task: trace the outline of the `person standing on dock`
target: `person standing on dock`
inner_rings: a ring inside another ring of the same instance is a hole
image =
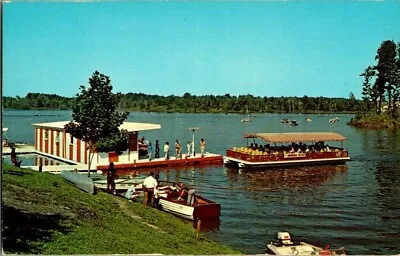
[[[187,147],[187,157],[191,156],[190,155],[191,142],[189,141],[188,140]]]
[[[156,140],[155,149],[155,158],[159,158],[160,156],[160,151],[159,142],[160,141]]]
[[[205,151],[206,142],[205,142],[204,138],[201,138],[200,143],[201,157],[204,157]]]
[[[176,139],[175,146],[175,155],[176,159],[181,158],[180,156],[181,154],[181,146],[178,139]]]
[[[151,142],[149,142],[148,147],[148,158],[150,162],[152,159],[153,150],[153,146],[152,146]]]
[[[170,159],[169,158],[169,142],[167,141],[164,146],[165,161],[166,160]]]
[[[107,189],[108,193],[116,194],[115,185],[115,180],[114,182],[115,176],[115,172],[114,163],[112,162],[110,162],[107,172]]]
[[[154,204],[154,191],[156,188],[158,184],[155,178],[154,177],[154,173],[155,172],[151,171],[148,177],[145,178],[143,182],[143,192],[144,190],[143,204],[146,206],[150,205],[153,206]]]

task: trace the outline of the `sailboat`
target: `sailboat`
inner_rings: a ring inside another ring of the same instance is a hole
[[[249,114],[248,107],[246,106],[247,115],[248,116],[242,119],[241,118],[241,122],[251,122],[252,120]]]

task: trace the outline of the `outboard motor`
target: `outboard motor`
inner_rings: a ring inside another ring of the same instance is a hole
[[[291,240],[290,234],[287,232],[279,232],[277,233],[277,237],[279,241],[279,243],[281,243],[283,245],[291,245],[294,243]]]

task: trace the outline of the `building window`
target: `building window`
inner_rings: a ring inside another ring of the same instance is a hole
[[[49,135],[47,130],[45,130],[45,135],[44,133],[45,137],[45,140],[48,140]]]
[[[73,144],[74,142],[74,138],[71,134],[70,136],[70,144]]]
[[[60,136],[59,132],[57,132],[55,140],[57,144],[58,143],[60,142]]]

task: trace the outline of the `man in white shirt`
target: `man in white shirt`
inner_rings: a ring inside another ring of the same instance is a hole
[[[150,205],[153,206],[154,204],[154,191],[156,188],[158,184],[155,178],[154,177],[154,173],[155,172],[151,171],[148,177],[144,179],[143,184],[143,189],[144,193],[143,204],[146,206]]]

